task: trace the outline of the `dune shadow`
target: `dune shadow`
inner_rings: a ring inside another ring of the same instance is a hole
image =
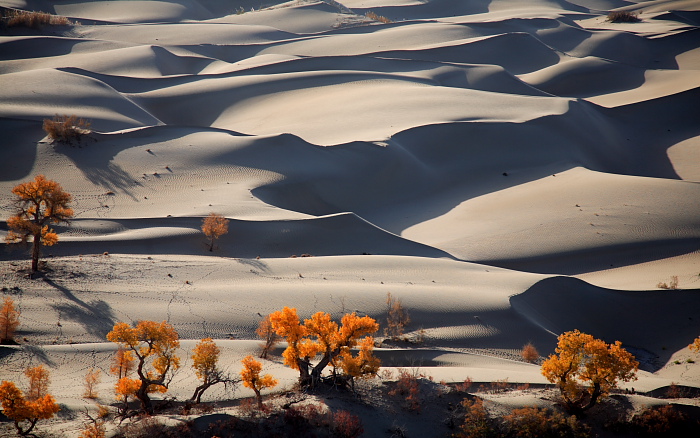
[[[684,349],[697,336],[696,309],[700,308],[700,290],[654,291],[625,291],[601,288],[572,277],[550,277],[537,283],[523,293],[510,297],[510,303],[514,310],[533,323],[553,333],[558,334],[576,329],[609,342],[619,340],[633,352],[637,354],[644,370],[654,372],[664,366],[675,352]]]

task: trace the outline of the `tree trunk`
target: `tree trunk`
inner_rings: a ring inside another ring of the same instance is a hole
[[[149,384],[142,380],[142,384],[136,393],[136,397],[138,398],[141,403],[142,408],[146,413],[151,414],[153,413],[153,406],[147,391]]]
[[[262,401],[262,397],[259,389],[256,388],[254,384],[253,387],[253,389],[255,393],[257,402],[258,404],[258,409],[262,411],[263,407]]]
[[[36,273],[38,270],[38,263],[40,255],[41,237],[41,232],[33,235],[32,258],[32,262],[31,267],[32,273]]]
[[[585,411],[591,408],[596,404],[597,400],[600,396],[601,395],[600,384],[596,383],[595,383],[593,387],[594,389],[591,395],[590,399],[588,403],[585,407],[582,408],[582,411]]]
[[[209,251],[212,252],[213,252],[214,242],[215,239],[214,236],[212,236],[210,242],[210,246]]]

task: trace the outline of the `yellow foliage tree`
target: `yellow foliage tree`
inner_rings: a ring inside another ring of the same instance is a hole
[[[133,370],[135,360],[131,351],[120,346],[116,352],[113,364],[110,369],[110,373],[116,376],[118,380],[115,386],[115,398],[122,403],[124,413],[128,406],[129,397],[135,397],[136,390],[140,387],[140,381],[137,379],[132,379],[128,377]]]
[[[17,185],[12,189],[12,193],[17,196],[15,203],[15,215],[10,217],[7,222],[9,232],[6,237],[7,243],[26,242],[32,236],[32,262],[31,266],[32,272],[37,272],[41,246],[52,246],[58,242],[58,235],[49,226],[53,223],[67,222],[73,215],[73,210],[67,205],[71,202],[72,196],[63,190],[60,184],[47,178],[43,175],[36,175],[35,180]]]
[[[279,382],[270,374],[260,375],[262,368],[262,363],[256,360],[250,355],[248,355],[242,360],[243,368],[240,373],[241,375],[243,385],[248,388],[252,389],[255,393],[259,409],[263,409],[261,391],[263,389],[275,387]]]
[[[93,399],[97,398],[97,392],[95,386],[99,383],[101,379],[100,370],[95,368],[91,368],[85,375],[85,391],[83,395],[84,397],[89,399]]]
[[[223,235],[228,233],[228,228],[229,220],[221,215],[214,213],[210,213],[203,221],[201,228],[202,232],[208,237],[210,238],[210,246],[209,251],[213,251],[215,239],[217,239]]]
[[[272,326],[270,319],[270,315],[266,315],[260,322],[258,327],[256,331],[257,335],[264,341],[261,345],[261,352],[259,357],[262,358],[267,359],[269,353],[272,348],[278,342],[279,338],[277,334]]]
[[[25,436],[30,434],[39,420],[52,418],[60,409],[53,396],[48,393],[48,386],[49,380],[48,371],[42,366],[26,369],[25,373],[30,379],[30,388],[26,397],[20,389],[12,382],[3,380],[0,384],[0,403],[4,415],[12,420],[19,435]]]
[[[19,321],[20,311],[15,309],[14,302],[11,298],[5,297],[3,301],[3,305],[0,309],[0,344],[8,344],[13,343],[14,338],[14,334],[20,322]]]
[[[364,377],[375,376],[380,368],[381,364],[380,360],[373,355],[374,341],[373,337],[368,336],[359,341],[358,345],[359,349],[357,356],[353,356],[350,348],[344,346],[339,356],[339,364],[345,375],[349,377],[353,391],[354,391],[354,379]]]
[[[692,351],[696,352],[700,352],[700,337],[698,337],[689,345],[689,349]]]
[[[152,414],[153,408],[149,394],[155,392],[166,392],[174,371],[179,367],[179,358],[174,352],[180,347],[178,334],[172,326],[164,321],[160,323],[152,321],[141,321],[134,327],[122,322],[116,324],[111,332],[107,334],[107,339],[118,344],[132,353],[135,358],[138,380],[122,377],[117,384],[117,394],[128,394],[127,390],[133,389],[138,381],[138,388],[133,395],[141,402],[142,410]]]
[[[347,358],[349,350],[355,347],[362,337],[376,332],[379,327],[375,320],[367,316],[359,317],[355,313],[347,314],[342,317],[340,326],[332,320],[329,314],[319,311],[301,324],[295,308],[284,307],[281,311],[274,312],[270,316],[271,323],[278,335],[286,339],[288,346],[283,355],[286,365],[300,372],[300,384],[305,387],[314,387],[321,381],[321,374],[327,365],[339,359],[343,352]],[[317,356],[321,357],[315,365],[311,363]],[[372,354],[369,345],[365,354]]]
[[[222,371],[219,367],[219,363],[220,349],[211,338],[204,338],[194,347],[192,356],[193,362],[192,366],[196,375],[203,382],[195,390],[191,400],[195,403],[200,403],[202,395],[209,387],[222,382],[225,386],[237,384],[237,380]]]
[[[28,400],[37,400],[48,394],[48,389],[50,382],[49,371],[42,365],[39,366],[27,368],[24,373],[29,380],[29,389],[26,395]]]
[[[556,354],[551,355],[542,365],[541,371],[545,378],[559,387],[565,407],[571,413],[580,413],[593,407],[600,397],[607,396],[613,388],[617,387],[618,382],[635,380],[639,364],[631,353],[624,349],[619,341],[609,344],[588,334],[575,330],[559,335]]]

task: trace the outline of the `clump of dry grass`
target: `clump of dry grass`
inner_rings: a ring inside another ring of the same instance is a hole
[[[636,13],[624,10],[618,11],[611,11],[607,17],[607,21],[615,23],[631,23],[640,21]]]
[[[385,16],[381,16],[371,11],[369,11],[364,15],[368,18],[372,20],[387,24],[388,23],[392,23],[393,21]]]
[[[11,10],[8,14],[3,17],[3,22],[9,27],[25,27],[37,29],[45,25],[49,25],[60,26],[73,24],[65,17],[51,14],[39,11],[33,11]]]
[[[669,283],[663,282],[659,282],[657,285],[658,288],[672,290],[677,290],[679,285],[678,276],[672,276],[670,281]]]
[[[73,141],[79,141],[82,136],[90,133],[90,122],[74,115],[65,115],[61,116],[57,115],[52,119],[44,119],[43,124],[43,129],[51,140],[66,143],[70,143]]]

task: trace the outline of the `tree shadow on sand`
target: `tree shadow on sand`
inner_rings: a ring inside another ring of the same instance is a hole
[[[44,281],[51,286],[63,293],[65,297],[74,303],[64,303],[52,305],[52,307],[64,317],[69,320],[74,321],[82,325],[87,333],[99,338],[104,339],[114,326],[115,316],[113,310],[108,303],[102,300],[95,300],[88,302],[84,302],[74,295],[70,290],[50,279],[45,277]]]

